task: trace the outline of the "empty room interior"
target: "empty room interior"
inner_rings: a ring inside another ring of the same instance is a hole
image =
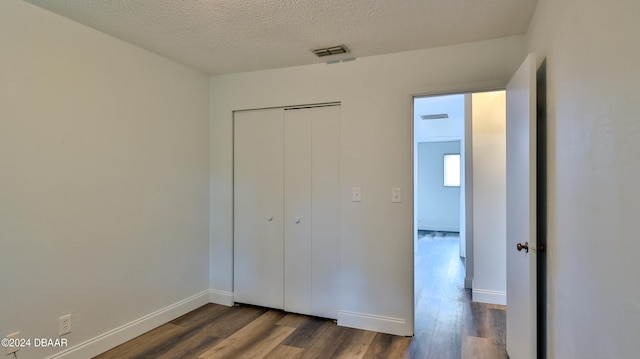
[[[507,0],[390,2],[308,1],[146,1],[2,0],[0,10],[0,356],[17,359],[64,358],[508,358],[636,358],[640,326],[640,300],[637,223],[640,206],[639,176],[640,96],[640,1]],[[459,106],[452,110],[418,103],[451,96]],[[437,168],[432,190],[420,187]],[[440,125],[445,133],[423,132],[420,127]]]

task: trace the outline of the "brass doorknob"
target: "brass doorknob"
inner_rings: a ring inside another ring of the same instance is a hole
[[[529,250],[528,243],[529,242],[525,242],[525,244],[517,243],[517,249],[518,251],[522,251],[524,249],[527,254]]]

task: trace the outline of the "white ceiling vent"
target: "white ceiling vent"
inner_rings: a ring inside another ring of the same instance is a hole
[[[334,46],[325,48],[318,48],[311,51],[319,57],[323,57],[333,55],[348,53],[349,52],[348,48],[344,45],[336,45],[338,46]]]
[[[448,119],[449,117],[447,113],[444,113],[440,114],[435,114],[425,115],[421,115],[422,120],[427,120],[444,119]]]

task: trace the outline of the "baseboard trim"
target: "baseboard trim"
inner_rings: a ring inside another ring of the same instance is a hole
[[[234,296],[232,292],[222,291],[220,290],[210,289],[210,297],[209,302],[212,303],[226,306],[230,306],[229,307],[234,305]]]
[[[95,337],[51,356],[47,359],[84,359],[93,357],[151,330],[210,302],[210,290],[206,290],[183,300],[109,331]]]
[[[475,302],[489,303],[490,304],[506,305],[507,299],[506,292],[489,290],[477,289],[472,289],[472,300]]]
[[[409,336],[413,335],[413,328],[407,324],[405,319],[381,316],[376,315],[344,311],[338,311],[337,320],[337,325],[348,327],[374,331],[390,334],[404,336]]]

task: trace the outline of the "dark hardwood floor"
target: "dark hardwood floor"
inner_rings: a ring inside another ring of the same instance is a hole
[[[169,359],[216,358],[397,358],[472,359],[498,359],[507,358],[505,350],[505,307],[470,302],[470,291],[462,289],[464,270],[458,254],[457,238],[438,237],[432,238],[427,236],[420,239],[416,259],[416,320],[414,337],[402,337],[351,328],[339,327],[331,320],[294,314],[266,308],[247,306],[226,307],[213,304],[206,305],[100,355],[95,359],[122,358],[165,358]]]
[[[464,288],[465,269],[463,260],[459,256],[459,238],[456,234],[435,234],[419,235],[415,259],[415,322],[414,337],[408,351],[410,358],[494,359],[506,359],[506,307],[492,304],[476,303],[471,301],[471,291]]]
[[[100,355],[95,359],[120,358],[182,358],[186,359],[199,358],[402,358],[411,342],[411,338],[378,333],[336,326],[334,321],[326,319],[306,316],[258,307],[248,306],[225,307],[213,304],[208,304]]]

